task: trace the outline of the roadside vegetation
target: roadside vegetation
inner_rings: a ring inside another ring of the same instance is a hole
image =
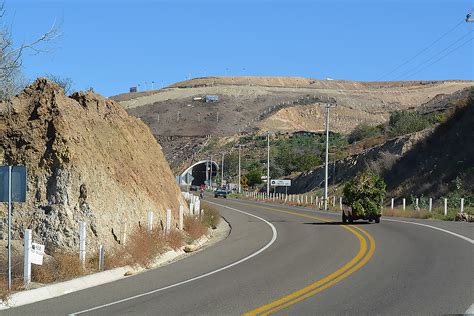
[[[203,201],[201,205],[203,210],[202,216],[184,216],[184,231],[173,229],[166,234],[160,227],[156,227],[151,231],[140,225],[136,226],[128,236],[125,245],[118,245],[111,249],[106,249],[104,266],[105,270],[121,267],[129,266],[133,268],[151,268],[160,255],[170,250],[178,250],[207,234],[210,229],[216,229],[221,219],[218,208]],[[97,252],[88,255],[84,266],[80,262],[78,253],[66,252],[58,250],[46,256],[42,265],[32,265],[32,282],[43,284],[59,282],[98,272],[99,256]],[[18,252],[12,252],[12,292],[23,290],[23,254]],[[7,280],[2,273],[0,279],[0,299],[7,299],[10,293],[7,289]]]

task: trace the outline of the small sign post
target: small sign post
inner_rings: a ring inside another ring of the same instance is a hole
[[[25,166],[0,166],[0,202],[8,202],[8,289],[11,290],[11,276],[12,272],[11,265],[11,218],[12,202],[26,202],[26,177],[27,171]]]

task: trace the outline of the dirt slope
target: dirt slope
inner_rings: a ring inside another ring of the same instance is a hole
[[[173,210],[175,219],[182,198],[173,176],[159,145],[146,125],[139,119],[129,116],[119,104],[91,92],[78,92],[67,98],[60,87],[45,79],[39,79],[10,102],[0,103],[0,164],[22,164],[28,166],[28,203],[14,205],[14,238],[19,238],[23,228],[32,228],[34,240],[46,243],[47,247],[76,247],[78,243],[78,221],[88,222],[88,247],[95,248],[98,243],[109,245],[119,240],[126,224],[129,230],[139,223],[145,223],[147,210],[154,210],[158,221],[162,220],[167,207]]]
[[[330,129],[335,132],[348,133],[361,122],[375,125],[386,122],[391,112],[397,110],[418,108],[449,96],[455,99],[463,89],[474,86],[473,81],[411,81],[389,82],[361,82],[338,80],[320,80],[297,77],[206,77],[180,82],[161,90],[129,94],[122,94],[112,98],[118,101],[131,115],[141,118],[151,129],[153,133],[163,146],[166,156],[173,165],[181,165],[183,160],[192,157],[195,152],[185,152],[180,149],[194,147],[198,151],[201,146],[189,146],[190,139],[196,139],[196,144],[201,143],[209,134],[219,138],[270,130],[277,132],[292,132],[304,130],[318,133],[324,129],[324,104],[329,102],[337,106],[332,110]],[[220,96],[220,102],[216,103],[193,102],[192,97],[214,94]]]

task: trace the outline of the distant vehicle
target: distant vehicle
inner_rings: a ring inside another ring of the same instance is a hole
[[[227,191],[222,189],[216,189],[218,190],[214,191],[214,197],[217,198],[221,196],[221,197],[226,198],[227,198]]]
[[[219,100],[219,96],[215,95],[206,95],[205,98],[205,102],[208,103],[218,102]]]
[[[138,92],[138,88],[136,86],[134,87],[130,87],[129,91],[131,92],[129,93],[134,93]]]
[[[198,191],[199,187],[200,186],[195,185],[191,185],[190,187],[190,191]]]
[[[350,222],[348,223],[353,223],[353,221],[358,220],[366,220],[371,221],[369,222],[375,221],[375,223],[380,223],[381,213],[380,211],[376,213],[368,213],[366,212],[358,214],[355,214],[350,207],[344,207],[342,213],[342,222],[345,223]]]

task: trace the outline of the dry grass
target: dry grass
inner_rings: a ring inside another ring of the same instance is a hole
[[[196,240],[207,233],[207,227],[204,226],[198,218],[191,216],[185,216],[184,219],[184,230],[192,240]]]
[[[180,248],[185,244],[184,239],[184,237],[182,232],[178,230],[171,230],[166,236],[166,242],[169,247],[175,250],[176,250]]]
[[[131,263],[135,266],[140,266],[144,267],[149,268],[157,256],[165,251],[166,247],[166,242],[161,229],[155,229],[149,232],[143,227],[136,227],[130,235],[126,245],[127,253],[132,259]]]
[[[213,229],[217,229],[216,228],[219,223],[221,219],[220,213],[219,213],[218,209],[214,205],[210,205],[210,204],[203,201],[201,205],[202,205],[204,211],[202,215],[201,220],[202,224]]]
[[[384,209],[382,214],[383,216],[394,217],[418,218],[422,219],[426,219],[431,217],[431,214],[427,211],[423,210],[417,211],[406,210],[398,209],[394,208],[396,209]]]

